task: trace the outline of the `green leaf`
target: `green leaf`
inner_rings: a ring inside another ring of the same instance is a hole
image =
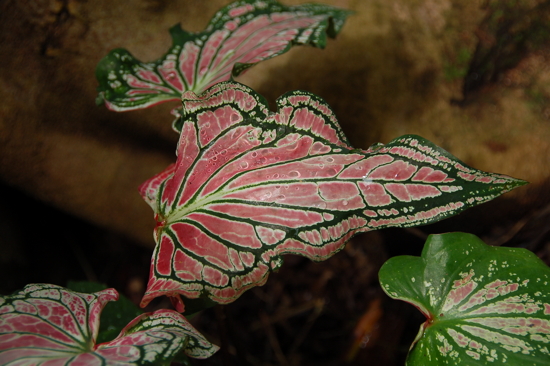
[[[270,112],[266,100],[247,86],[234,82],[224,82],[215,85],[200,95],[187,91],[182,97],[185,114],[174,126],[180,132],[176,163],[140,186],[140,193],[153,209],[158,223],[155,232],[156,245],[148,286],[141,306],[158,296],[166,295],[174,298],[178,312],[183,310],[182,296],[191,299],[208,297],[219,304],[232,302],[248,289],[265,283],[269,272],[282,266],[282,254],[298,254],[320,262],[340,251],[353,234],[388,227],[408,227],[432,223],[494,198],[526,182],[470,168],[447,152],[421,137],[412,135],[402,136],[388,143],[363,150],[351,148],[331,108],[319,97],[304,91],[289,92],[277,99],[277,112]]]
[[[139,61],[124,49],[114,49],[97,65],[96,76],[100,84],[99,89],[98,104],[105,103],[110,110],[121,111],[138,109],[169,101],[179,101],[182,93],[189,90],[199,93],[217,82],[230,80],[231,76],[236,76],[255,64],[287,52],[294,45],[309,45],[324,48],[326,44],[326,36],[335,37],[340,30],[346,18],[352,12],[325,5],[309,4],[287,7],[273,0],[242,0],[233,3],[217,12],[205,30],[199,33],[190,33],[183,30],[178,24],[170,29],[173,43],[167,53],[157,61],[145,63]]]
[[[550,268],[532,253],[525,249],[519,248],[492,247],[485,244],[476,236],[463,233],[450,233],[430,236],[425,245],[421,257],[403,256],[391,258],[381,268],[379,275],[381,286],[390,297],[408,302],[418,308],[426,317],[413,344],[406,365],[550,365]]]

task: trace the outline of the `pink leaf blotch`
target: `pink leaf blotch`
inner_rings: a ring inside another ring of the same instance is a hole
[[[400,256],[392,258],[381,267],[379,278],[383,289],[390,297],[409,302],[422,311],[427,318],[413,344],[406,365],[420,365],[425,366],[446,364],[461,365],[547,365],[550,358],[548,346],[550,342],[550,315],[547,310],[550,305],[550,268],[532,253],[522,248],[490,247],[473,235],[462,233],[451,233],[440,235],[433,235],[428,238],[421,257]]]
[[[410,135],[398,138],[388,144],[362,151],[351,147],[329,106],[317,96],[301,91],[287,93],[277,100],[278,112],[270,113],[265,99],[246,86],[235,82],[218,83],[199,96],[190,91],[183,94],[183,116],[174,126],[181,132],[175,165],[143,184],[139,190],[146,201],[153,207],[158,224],[155,233],[157,245],[153,256],[149,282],[142,306],[157,296],[167,295],[179,302],[181,297],[194,298],[206,296],[218,303],[231,303],[246,290],[264,283],[269,272],[282,264],[282,254],[300,254],[317,261],[325,260],[340,250],[348,239],[356,233],[393,226],[415,226],[434,222],[491,199],[524,183],[519,180],[466,167],[450,154],[421,137]],[[471,174],[476,179],[464,180],[459,173]]]
[[[181,349],[190,357],[207,358],[218,349],[195,330],[181,314],[172,310],[161,310],[140,315],[127,325],[116,339],[102,344],[96,344],[100,314],[107,302],[118,300],[118,294],[113,288],[90,294],[75,292],[58,286],[46,284],[30,284],[18,293],[7,297],[0,297],[0,365],[36,365],[40,364],[71,365],[135,365],[172,359]]]
[[[229,80],[231,76],[236,76],[260,61],[269,59],[286,52],[294,45],[309,44],[324,49],[327,35],[333,38],[340,30],[346,18],[352,12],[325,5],[311,4],[287,7],[272,0],[241,0],[227,6],[215,14],[204,32],[190,33],[183,31],[178,24],[170,30],[174,44],[161,59],[153,62],[143,63],[133,57],[127,50],[115,49],[98,64],[96,75],[100,85],[99,89],[98,103],[105,103],[110,110],[121,111],[144,108],[168,101],[178,101],[184,91],[191,90],[199,93],[217,82]]]

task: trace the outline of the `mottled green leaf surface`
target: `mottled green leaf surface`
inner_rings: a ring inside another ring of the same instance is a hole
[[[433,235],[428,238],[421,257],[401,256],[390,259],[381,268],[379,276],[382,287],[390,297],[408,302],[417,307],[428,319],[421,327],[407,360],[408,365],[550,365],[550,268],[532,253],[521,248],[490,247],[473,235],[462,233],[451,233],[440,235]]]

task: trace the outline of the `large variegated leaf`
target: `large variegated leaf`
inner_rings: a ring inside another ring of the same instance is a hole
[[[232,75],[237,75],[254,64],[287,52],[293,44],[308,44],[322,48],[326,45],[326,35],[333,37],[339,32],[349,11],[325,5],[310,4],[288,7],[282,5],[273,0],[242,0],[231,4],[219,11],[210,22],[205,31],[198,33],[189,33],[183,30],[177,25],[170,30],[173,41],[173,45],[163,57],[155,62],[143,63],[134,58],[129,52],[123,49],[115,49],[98,64],[96,75],[99,82],[99,102],[104,101],[109,109],[119,111],[148,107],[165,101],[179,101],[182,93],[188,90],[200,92],[217,82],[229,80]]]
[[[7,365],[114,365],[137,365],[170,361],[181,350],[191,357],[200,358],[207,358],[216,351],[218,347],[211,344],[191,326],[181,314],[171,310],[160,310],[153,313],[142,314],[129,323],[117,338],[109,342],[96,345],[95,341],[98,331],[100,313],[107,302],[118,299],[118,294],[113,288],[90,294],[74,292],[55,285],[34,284],[27,286],[17,294],[0,299],[0,365]]]
[[[422,326],[408,357],[407,365],[429,366],[434,365],[550,365],[550,268],[532,253],[521,248],[490,247],[473,235],[460,233],[429,236],[421,257],[402,256],[393,258],[386,262],[380,270],[379,277],[383,289],[390,297],[406,301],[414,305],[426,316],[427,320]]]
[[[508,177],[479,171],[468,167],[448,153],[421,137],[409,135],[398,138],[384,146],[378,145],[365,151],[351,148],[330,108],[323,100],[307,92],[297,91],[288,93],[277,100],[278,113],[271,113],[263,97],[241,84],[228,82],[215,85],[200,96],[188,92],[183,95],[184,117],[174,126],[181,132],[176,163],[141,186],[140,191],[155,212],[158,224],[155,235],[157,244],[152,261],[149,284],[141,305],[160,295],[193,298],[207,296],[219,303],[232,302],[246,289],[265,283],[269,271],[281,266],[281,255],[287,253],[299,254],[318,261],[326,259],[341,249],[354,233],[392,226],[413,226],[434,222],[491,199],[525,182]]]

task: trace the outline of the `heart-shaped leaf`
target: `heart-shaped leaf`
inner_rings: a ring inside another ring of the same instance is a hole
[[[407,365],[550,365],[550,268],[532,253],[525,249],[517,248],[490,247],[473,235],[462,233],[450,233],[441,235],[433,235],[428,238],[421,257],[402,256],[391,258],[381,268],[379,275],[381,286],[390,297],[411,303],[426,316],[427,321],[422,325],[408,357]]]
[[[187,33],[178,25],[170,29],[173,43],[167,54],[155,62],[143,63],[134,58],[129,52],[123,49],[112,50],[97,66],[96,76],[100,84],[98,102],[104,102],[109,109],[119,111],[143,108],[167,101],[179,101],[182,93],[189,90],[199,93],[217,82],[229,80],[232,75],[236,76],[254,64],[271,58],[286,52],[294,45],[309,44],[324,49],[327,35],[334,38],[351,12],[325,5],[311,4],[288,7],[282,5],[273,0],[242,0],[229,5],[215,14],[204,32],[196,33]]]
[[[140,192],[155,212],[158,223],[155,236],[157,244],[152,261],[149,284],[141,306],[160,295],[172,296],[180,304],[176,309],[184,310],[179,297],[195,298],[206,296],[219,303],[230,303],[247,289],[264,283],[270,270],[280,267],[282,253],[300,254],[317,261],[327,259],[342,248],[354,233],[392,226],[414,226],[434,222],[491,199],[526,182],[500,175],[482,172],[468,167],[448,153],[421,137],[409,135],[398,138],[386,145],[377,145],[365,151],[351,148],[329,106],[320,98],[303,91],[290,92],[277,99],[278,113],[269,112],[265,99],[243,84],[227,82],[215,85],[200,96],[188,91],[183,96],[184,117],[174,126],[181,131],[177,163],[140,186]]]
[[[20,292],[14,295],[0,298],[0,365],[70,364],[101,365],[139,365],[147,363],[169,362],[181,349],[192,358],[207,358],[216,351],[218,347],[211,344],[191,326],[181,314],[171,310],[161,310],[151,313],[145,313],[137,317],[125,327],[117,338],[109,342],[96,345],[100,313],[107,302],[117,300],[118,294],[113,288],[90,294],[74,292],[58,286],[43,284],[28,285]]]

